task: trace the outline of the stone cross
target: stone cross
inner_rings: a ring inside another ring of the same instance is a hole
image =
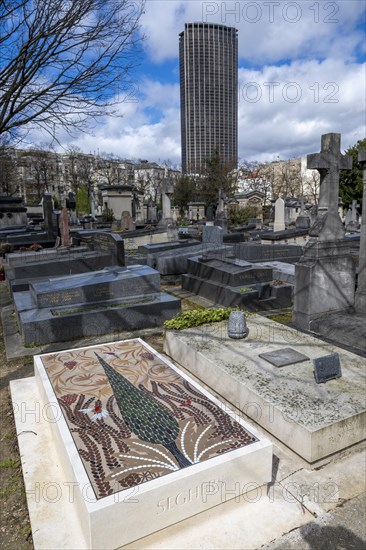
[[[358,153],[358,160],[362,167],[363,173],[363,191],[362,214],[359,261],[358,276],[358,284],[355,296],[355,307],[356,311],[364,315],[366,310],[366,149],[360,149]]]
[[[334,241],[344,238],[345,230],[338,213],[339,179],[339,174],[341,169],[351,170],[352,166],[352,157],[340,153],[341,134],[332,133],[322,135],[321,140],[321,149],[320,153],[307,155],[307,169],[317,169],[320,174],[320,190],[318,206],[318,215],[316,220],[309,232],[309,237],[318,237],[324,241]]]
[[[340,151],[341,134],[331,133],[322,135],[321,140],[321,151],[318,153],[307,155],[307,169],[317,169],[320,174],[320,191],[318,205],[318,211],[320,212],[329,210],[338,211],[339,179],[339,173],[341,169],[350,170],[352,167],[352,157],[346,155],[342,155]]]

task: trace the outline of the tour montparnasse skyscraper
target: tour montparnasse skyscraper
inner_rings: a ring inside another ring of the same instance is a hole
[[[237,167],[238,97],[238,54],[237,29],[218,24],[197,22],[185,24],[185,29],[179,36],[181,115],[182,171],[187,174],[198,174],[204,168],[205,162],[215,151],[219,152],[221,160],[233,169]]]

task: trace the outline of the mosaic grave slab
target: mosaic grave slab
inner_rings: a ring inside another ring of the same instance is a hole
[[[91,548],[116,548],[237,496],[233,488],[241,494],[271,480],[272,445],[225,406],[139,338],[114,343],[69,350],[35,357],[35,374],[42,400],[52,413],[52,426],[55,444],[69,482],[76,484],[76,504],[85,535]]]

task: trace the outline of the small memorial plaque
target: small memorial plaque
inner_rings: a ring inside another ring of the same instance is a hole
[[[329,380],[338,378],[342,376],[340,362],[339,353],[334,353],[329,355],[320,357],[313,359],[314,371],[315,379],[317,384],[326,382]]]
[[[291,348],[284,348],[277,350],[260,354],[259,356],[272,364],[277,367],[281,367],[296,363],[305,361],[309,359],[306,355],[302,354]]]

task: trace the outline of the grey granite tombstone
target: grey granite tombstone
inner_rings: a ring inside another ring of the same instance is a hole
[[[217,226],[204,226],[202,232],[202,242],[205,243],[211,243],[216,244],[220,247],[223,243],[223,231],[221,227]]]
[[[354,301],[355,276],[349,243],[345,237],[345,230],[338,212],[339,180],[339,169],[351,169],[353,158],[340,154],[340,134],[332,134],[322,135],[320,154],[308,155],[308,168],[317,169],[320,173],[320,192],[317,219],[310,229],[309,234],[309,240],[304,249],[304,253],[295,269],[295,286],[293,320],[297,326],[302,329],[318,331],[319,320],[322,316],[332,312],[344,310],[353,305]]]
[[[349,219],[347,219],[348,214],[347,214],[345,222],[346,230],[349,231],[357,231],[359,227],[358,218],[357,207],[359,206],[356,200],[354,200],[353,199],[351,208],[349,210]]]
[[[206,217],[207,221],[212,222],[214,219],[213,207],[212,206],[208,206],[206,212]]]
[[[209,252],[199,257],[190,257],[187,264],[188,272],[182,275],[182,288],[216,303],[226,307],[237,307],[251,311],[256,310],[273,309],[291,306],[292,289],[290,285],[283,284],[277,285],[272,285],[273,273],[270,267],[257,266],[245,261],[235,260],[235,258],[224,258],[222,254],[213,251]]]
[[[299,216],[297,217],[295,222],[296,228],[305,229],[306,229],[310,228],[311,222],[310,217],[306,210],[304,197],[301,197],[301,208]]]
[[[115,265],[124,266],[125,264],[124,243],[122,238],[118,235],[113,233],[101,232],[94,232],[92,235],[92,241],[95,250],[110,253],[112,256],[113,264]]]
[[[27,209],[23,203],[23,199],[18,197],[12,197],[5,194],[0,193],[0,229],[11,228],[13,227],[21,229],[22,228],[26,229],[27,223]]]
[[[349,208],[346,214],[344,222],[345,224],[346,230],[347,228],[347,227],[350,223],[352,219],[352,212],[351,208]]]
[[[123,211],[121,215],[121,230],[129,230],[130,226],[130,220],[131,216],[129,212],[127,211]]]
[[[173,222],[168,222],[167,225],[167,235],[168,241],[172,241],[173,242],[177,241],[178,237],[178,229],[175,223]]]
[[[44,193],[43,198],[43,210],[44,224],[46,232],[49,238],[52,238],[54,235],[53,209],[52,197],[50,193]]]
[[[149,203],[147,207],[147,223],[155,223],[157,220],[157,210],[156,205],[152,204],[154,203]]]
[[[31,283],[29,291],[14,293],[14,301],[21,334],[25,345],[33,343],[44,344],[91,336],[98,336],[122,330],[133,330],[160,325],[164,322],[180,312],[180,300],[160,291],[160,274],[147,266],[134,265],[126,268],[120,267],[113,267],[90,273],[65,277],[59,277]]]

